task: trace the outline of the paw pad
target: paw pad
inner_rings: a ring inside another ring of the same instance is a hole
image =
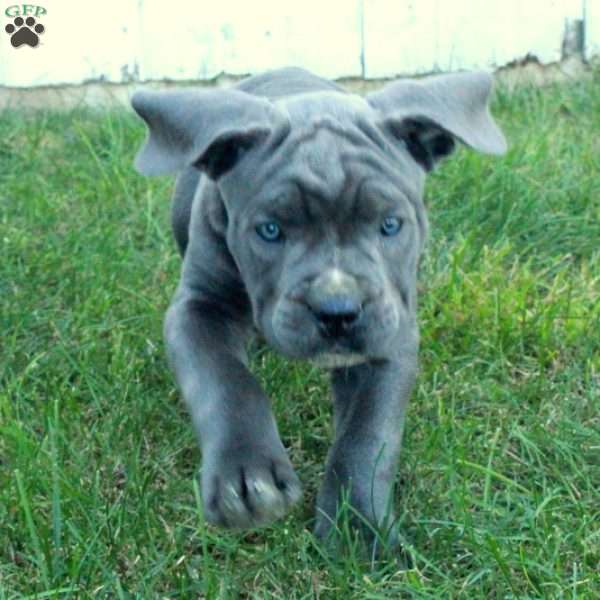
[[[45,29],[42,24],[36,24],[36,20],[31,16],[24,19],[21,17],[16,17],[12,24],[6,25],[5,30],[7,34],[11,35],[10,42],[16,48],[24,44],[26,44],[32,47],[36,47],[39,42],[39,34],[44,33]]]

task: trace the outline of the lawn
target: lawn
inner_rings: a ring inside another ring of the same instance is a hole
[[[255,598],[318,599],[451,598],[561,598],[592,600],[600,595],[600,78],[541,89],[497,90],[493,109],[510,142],[510,153],[498,160],[462,150],[430,177],[427,192],[432,234],[420,274],[421,371],[408,416],[396,496],[408,562],[389,559],[370,564],[351,552],[335,559],[322,552],[310,533],[314,500],[331,431],[326,373],[305,364],[288,362],[260,348],[253,355],[254,368],[272,399],[282,435],[305,488],[304,500],[285,520],[270,528],[242,533],[224,532],[205,525],[194,479],[201,456],[166,361],[161,336],[162,317],[178,279],[179,261],[169,230],[170,178],[143,179],[132,170],[132,158],[144,134],[142,123],[126,112],[0,112],[0,462],[0,600],[35,598]]]

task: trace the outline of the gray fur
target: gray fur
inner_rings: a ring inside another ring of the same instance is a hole
[[[332,369],[335,435],[317,505],[316,533],[323,538],[331,531],[343,490],[359,513],[377,527],[392,521],[390,505],[406,407],[416,375],[418,343],[416,283],[418,261],[427,234],[427,220],[422,198],[425,173],[453,149],[456,139],[481,152],[501,154],[507,145],[487,110],[492,78],[485,73],[466,73],[395,82],[363,99],[301,69],[282,69],[247,79],[229,90],[136,93],[131,103],[149,127],[149,138],[135,161],[142,174],[179,173],[173,201],[173,228],[183,259],[181,280],[165,319],[165,337],[170,361],[197,432],[203,453],[202,492],[207,520],[228,527],[249,527],[266,524],[283,515],[301,496],[300,485],[279,436],[268,399],[247,366],[246,340],[256,328],[272,347],[288,357],[311,360]],[[285,237],[278,241],[265,241],[257,229],[266,223],[277,223]],[[382,223],[400,226],[395,234],[382,234]]]

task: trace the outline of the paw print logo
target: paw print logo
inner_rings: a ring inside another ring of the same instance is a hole
[[[10,39],[12,46],[16,48],[25,44],[35,48],[39,43],[39,34],[44,33],[45,29],[42,24],[36,24],[36,20],[30,16],[25,20],[21,17],[16,17],[13,22],[13,24],[6,25],[5,30],[7,34],[11,35]]]

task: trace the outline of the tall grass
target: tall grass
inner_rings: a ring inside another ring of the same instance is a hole
[[[253,356],[254,367],[274,403],[284,440],[305,487],[305,503],[272,528],[242,533],[224,532],[204,525],[194,477],[200,459],[190,425],[166,365],[161,338],[161,320],[178,277],[179,262],[168,226],[170,179],[143,179],[132,171],[132,157],[144,134],[140,123],[126,113],[4,113],[0,115],[0,433],[0,598],[388,598],[563,598],[589,600],[600,594],[600,83],[596,80],[540,89],[498,90],[494,110],[511,143],[508,156],[494,160],[462,150],[431,177],[426,191],[433,231],[421,272],[422,369],[408,416],[397,495],[408,566],[390,560],[370,565],[351,554],[335,559],[322,552],[309,533],[314,499],[331,430],[326,375],[306,365],[287,362],[262,348]]]

